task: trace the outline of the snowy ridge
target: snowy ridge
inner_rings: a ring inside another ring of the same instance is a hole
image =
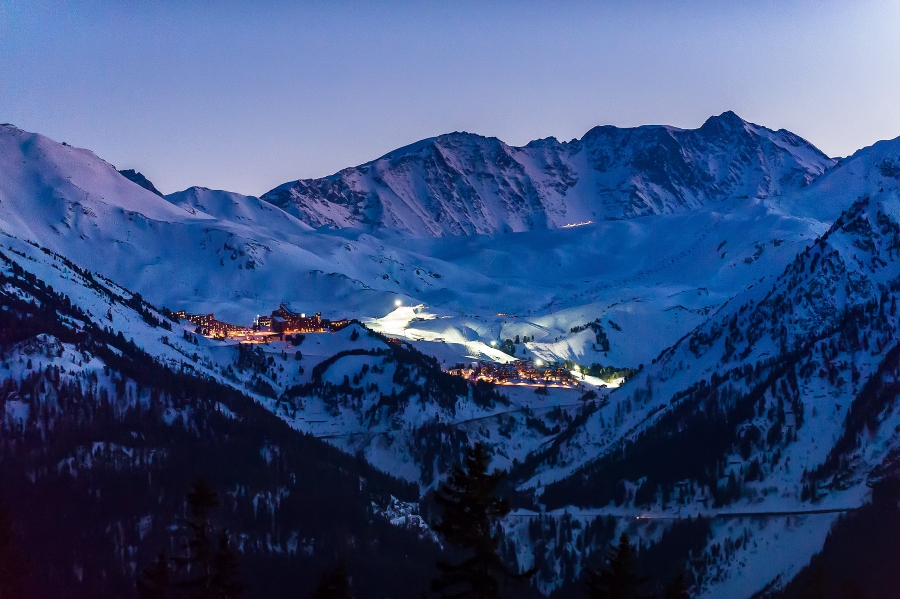
[[[417,142],[374,161],[323,179],[288,182],[263,195],[263,199],[282,207],[312,226],[365,227],[386,228],[417,236],[490,234],[562,227],[581,222],[682,212],[731,198],[753,198],[779,195],[806,186],[835,163],[806,141],[784,130],[776,132],[744,121],[730,111],[710,119],[697,131],[658,126],[619,129],[611,126],[593,128],[582,139],[562,144],[552,138],[535,141],[521,148],[511,147],[499,140],[466,133],[455,133]]]
[[[819,550],[834,520],[870,500],[869,484],[893,472],[900,456],[896,303],[900,281],[900,140],[882,142],[835,163],[793,134],[752,125],[727,112],[691,132],[666,127],[598,128],[572,143],[541,140],[519,149],[467,134],[435,137],[319,182],[298,182],[262,199],[196,187],[162,198],[127,179],[94,155],[9,127],[0,128],[0,241],[5,274],[43,282],[66,295],[90,320],[121,334],[161,364],[240,392],[286,424],[427,490],[434,487],[467,445],[479,439],[493,447],[495,466],[509,470],[518,488],[517,509],[506,522],[508,558],[540,568],[538,589],[565,594],[586,564],[593,564],[616,533],[628,529],[651,555],[674,536],[691,540],[693,574],[704,597],[744,597],[783,586]],[[298,310],[361,320],[341,331],[252,347],[200,337],[189,322],[172,322],[158,306],[207,313],[242,324],[285,301]],[[98,361],[46,332],[11,348],[3,380],[18,380],[41,368],[63,367],[134,407],[151,405],[136,386],[117,387]],[[458,362],[513,360],[567,361],[582,384],[576,389],[499,388],[479,394],[440,371]],[[386,497],[372,510],[386,521],[430,539],[412,498],[394,501]],[[119,443],[98,448],[82,443],[59,462],[61,470],[89,468],[99,454],[127,462],[130,445]],[[9,430],[38,422],[22,397],[6,397],[0,417]],[[640,370],[620,386],[578,372],[591,367]],[[167,426],[189,426],[193,415],[175,402],[160,415]],[[271,488],[253,500],[275,513],[286,496]],[[267,443],[252,450],[268,465],[278,464],[280,448]],[[312,541],[298,537],[270,545],[302,554]],[[247,416],[222,402],[214,412],[238,426]],[[10,284],[0,294],[21,293]]]
[[[900,413],[897,397],[898,351],[892,333],[898,325],[894,309],[900,284],[899,182],[894,177],[874,198],[864,198],[839,217],[833,227],[795,259],[772,285],[758,285],[744,292],[611,396],[609,405],[595,413],[579,430],[544,454],[527,486],[541,485],[548,508],[569,502],[599,508],[592,513],[617,513],[624,508],[644,518],[689,515],[715,517],[705,561],[698,571],[708,597],[748,596],[775,581],[786,582],[817,551],[837,510],[854,509],[867,500],[869,479],[894,461],[900,442],[896,434]],[[747,529],[742,549],[723,562],[714,545],[723,543],[720,535],[741,520],[727,518],[727,513],[814,515],[779,532],[781,542],[773,546],[767,535]],[[761,567],[760,556],[789,543],[794,560],[782,562],[784,569]]]
[[[89,596],[133,594],[135,576],[161,547],[177,551],[178,536],[185,534],[183,494],[193,476],[182,460],[193,460],[215,487],[223,509],[218,514],[244,556],[257,556],[277,571],[261,574],[252,564],[242,576],[253,593],[269,597],[285,588],[300,589],[336,546],[353,553],[374,541],[415,557],[398,561],[396,554],[374,568],[360,567],[355,575],[402,597],[424,586],[434,544],[416,516],[416,490],[312,438],[292,431],[263,407],[223,381],[243,387],[238,377],[219,371],[211,354],[186,328],[123,289],[44,249],[5,236],[0,256],[0,436],[4,443],[4,493],[15,521],[28,533],[20,547],[49,574],[28,583],[36,596],[59,596],[75,588]],[[64,496],[68,509],[56,509],[55,497]],[[359,557],[360,565],[378,556]]]
[[[447,360],[490,353],[489,342],[526,335],[533,341],[528,353],[548,360],[569,359],[588,365],[594,362],[633,367],[646,362],[698,324],[711,309],[782,264],[828,226],[841,210],[821,211],[817,219],[793,217],[786,202],[776,205],[766,200],[727,199],[692,211],[628,221],[607,221],[571,229],[541,230],[500,237],[410,238],[368,235],[357,230],[317,231],[269,203],[238,194],[194,188],[162,198],[132,183],[92,154],[6,126],[0,130],[5,150],[0,195],[0,229],[24,239],[30,239],[142,294],[156,305],[215,315],[242,324],[288,300],[301,311],[314,312],[330,306],[334,317],[384,318],[398,297],[406,304],[430,306],[425,312],[438,315],[417,338],[469,344]],[[569,329],[600,317],[626,327],[622,334],[606,323],[610,352],[596,351],[585,334],[569,343]],[[789,200],[804,207],[819,198]],[[656,330],[649,343],[636,335]]]

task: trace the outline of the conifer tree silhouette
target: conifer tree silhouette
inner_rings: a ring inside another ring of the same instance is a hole
[[[459,564],[442,561],[436,563],[441,575],[432,581],[431,589],[445,598],[495,599],[501,596],[501,589],[507,581],[521,581],[531,576],[534,570],[519,574],[511,572],[498,553],[500,536],[495,530],[496,525],[511,509],[507,501],[496,496],[498,488],[506,473],[498,470],[488,473],[489,453],[480,441],[467,451],[462,467],[456,466],[449,478],[440,488],[434,500],[443,508],[442,518],[434,528],[451,545],[461,550],[463,557]]]
[[[636,554],[634,548],[631,544],[627,533],[623,533],[620,537],[618,545],[612,548],[606,555],[606,566],[598,571],[586,568],[585,588],[590,599],[646,599],[639,591],[647,580],[635,574]]]
[[[243,592],[243,585],[238,579],[239,572],[238,559],[236,552],[232,549],[228,533],[223,528],[219,535],[217,552],[212,556],[212,577],[210,583],[216,597],[220,599],[228,599],[240,597]]]
[[[28,564],[15,548],[13,527],[12,520],[6,512],[0,509],[0,599],[17,599],[22,596],[23,581],[28,572]]]
[[[143,578],[138,580],[137,586],[139,595],[141,599],[170,599],[172,590],[171,585],[171,572],[172,564],[166,555],[165,551],[160,551],[154,565],[148,568],[143,571]]]
[[[686,576],[683,570],[682,570],[667,584],[663,595],[664,599],[690,599],[689,587]]]
[[[801,599],[827,599],[829,585],[830,587],[828,573],[821,559],[814,559],[814,564],[810,566],[809,576],[801,595]]]
[[[160,552],[154,565],[144,570],[142,579],[137,582],[140,599],[167,599],[171,597],[181,599],[236,599],[243,594],[243,586],[238,579],[239,571],[237,553],[232,549],[228,533],[223,528],[216,536],[210,524],[210,516],[213,509],[219,505],[218,495],[203,477],[196,479],[187,495],[191,513],[187,526],[191,536],[184,546],[182,555],[168,559],[164,551]],[[214,551],[212,539],[217,537],[217,543]]]
[[[847,579],[841,586],[839,597],[842,599],[869,599],[870,596],[856,579]]]
[[[342,561],[335,569],[324,574],[312,599],[352,599],[349,580],[345,566]]]
[[[219,505],[218,497],[215,491],[204,478],[196,479],[191,490],[187,495],[187,500],[191,510],[191,517],[187,524],[192,536],[185,548],[185,555],[175,558],[174,562],[187,570],[187,578],[176,584],[177,588],[190,591],[192,596],[201,599],[214,597],[212,586],[213,572],[211,535],[209,518],[212,509]]]

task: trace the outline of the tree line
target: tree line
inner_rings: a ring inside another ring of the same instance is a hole
[[[448,599],[494,599],[537,595],[529,583],[537,568],[516,572],[501,555],[502,533],[499,522],[511,512],[509,500],[498,496],[507,473],[499,470],[489,471],[490,453],[481,442],[468,449],[461,464],[456,466],[434,496],[442,514],[432,528],[446,543],[444,555],[435,565],[437,574],[423,594]],[[218,496],[206,480],[199,477],[186,495],[190,514],[176,542],[177,552],[170,556],[163,547],[153,563],[144,569],[136,584],[140,599],[236,599],[244,596],[236,540],[226,529],[213,526],[211,514],[219,504]],[[606,554],[599,567],[583,569],[582,597],[590,599],[687,599],[691,596],[688,578],[683,572],[674,577],[658,595],[645,594],[649,579],[637,574],[636,550],[624,532]],[[353,599],[356,590],[344,562],[340,560],[336,567],[323,575],[311,599]]]

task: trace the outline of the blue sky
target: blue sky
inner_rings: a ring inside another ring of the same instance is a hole
[[[576,138],[599,123],[626,126],[654,123],[696,128],[709,116],[731,109],[749,121],[796,132],[835,157],[900,134],[900,2],[775,2],[427,2],[268,2],[204,1],[56,2],[0,0],[0,120],[91,150],[118,167],[140,169],[166,194],[194,184],[258,195],[285,181],[322,176],[372,159],[419,139],[458,130],[495,136],[517,146],[539,137]]]

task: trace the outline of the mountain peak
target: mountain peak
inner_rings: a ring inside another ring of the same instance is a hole
[[[749,123],[740,117],[735,112],[728,110],[717,116],[712,116],[708,118],[700,128],[702,130],[708,130],[714,128],[733,129],[742,128]]]
[[[686,211],[733,197],[776,195],[806,185],[832,165],[832,161],[806,142],[748,123],[730,110],[708,119],[700,129],[686,130],[657,124],[624,129],[611,126],[596,127],[571,144],[562,144],[553,138],[534,141],[522,147],[511,147],[496,138],[464,132],[448,133],[400,148],[375,161],[322,179],[289,182],[263,195],[262,199],[281,207],[312,227],[335,224],[343,228],[372,227],[397,230],[417,236],[488,234],[558,227],[573,223]]]

